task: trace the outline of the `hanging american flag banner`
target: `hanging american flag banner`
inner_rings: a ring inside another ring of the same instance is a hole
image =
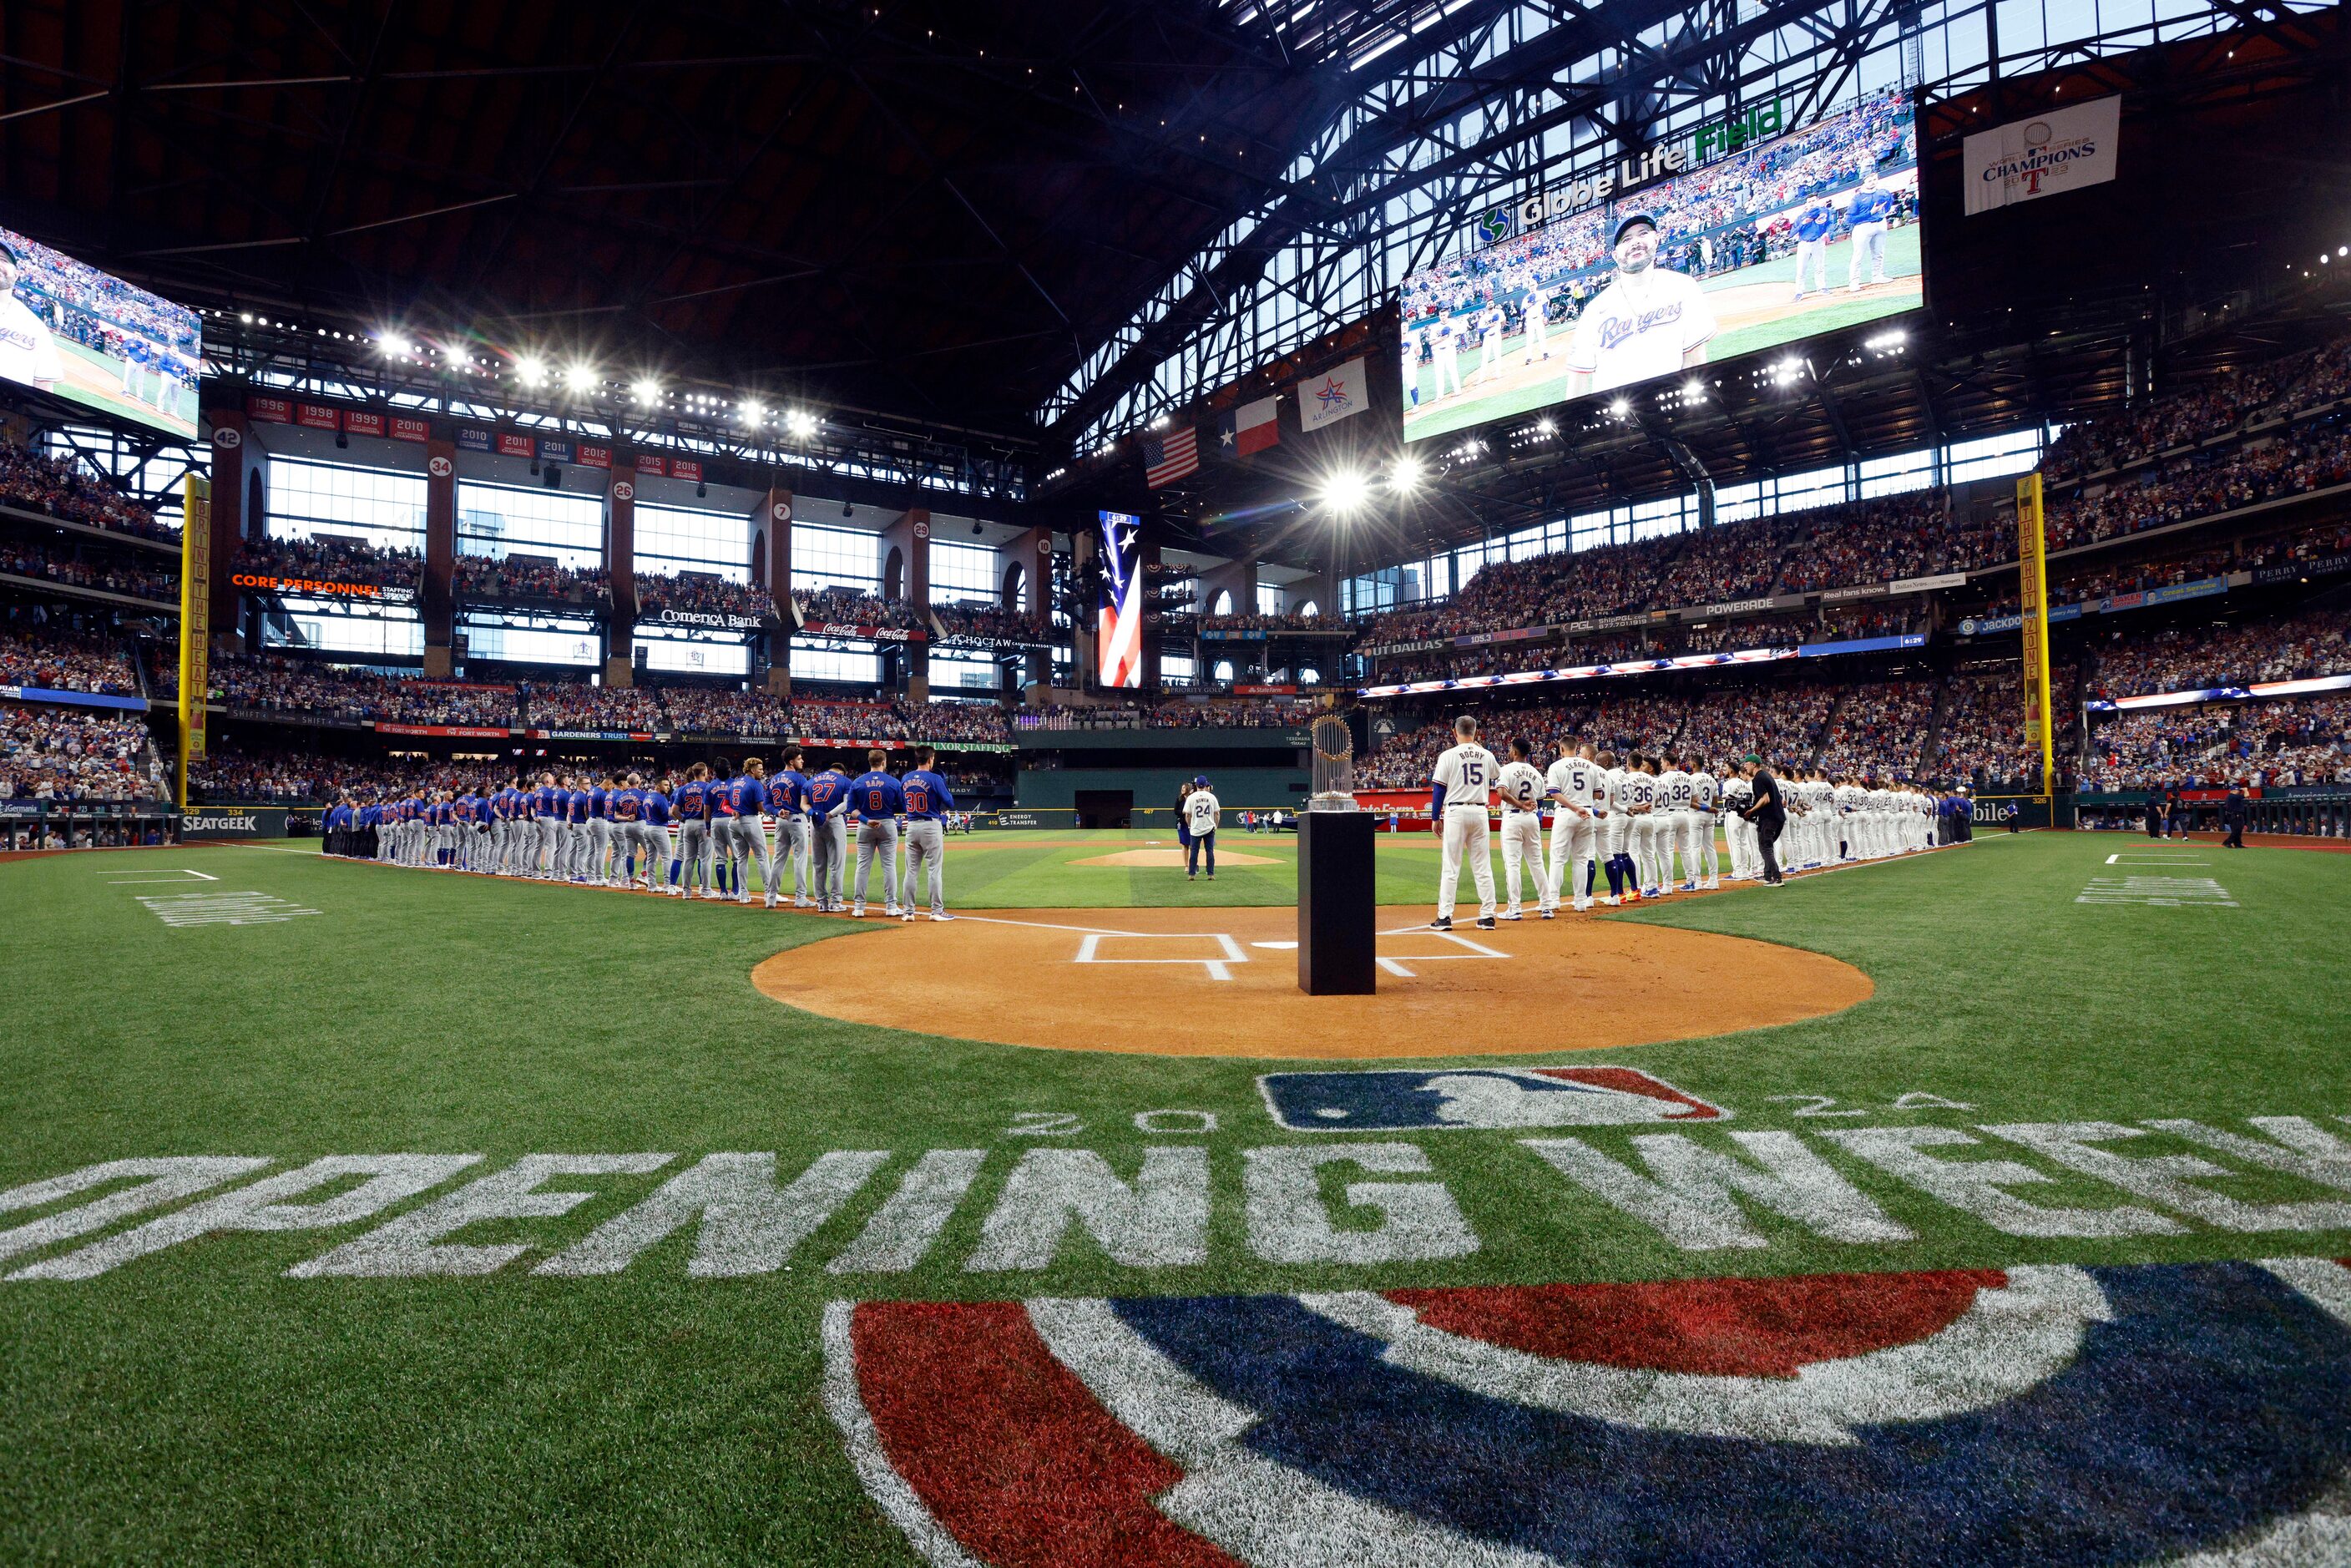
[[[1102,574],[1096,628],[1097,680],[1104,687],[1137,689],[1141,685],[1143,666],[1141,639],[1144,623],[1137,540],[1141,520],[1134,515],[1101,511]]]
[[[1188,425],[1159,434],[1146,436],[1142,444],[1148,487],[1157,488],[1199,470],[1199,460],[1196,428]]]

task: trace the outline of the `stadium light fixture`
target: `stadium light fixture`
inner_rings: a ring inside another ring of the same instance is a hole
[[[533,356],[525,356],[517,361],[516,366],[516,377],[522,386],[536,388],[542,384],[546,378],[546,368],[542,361]]]
[[[1612,401],[1609,409],[1611,414],[1620,418],[1625,417],[1629,412],[1630,407],[1628,400],[1620,396]]]
[[[380,350],[386,357],[398,357],[406,355],[413,351],[411,346],[403,338],[392,333],[383,333],[379,340]]]
[[[1556,425],[1553,420],[1546,417],[1536,423],[1535,432],[1539,436],[1549,437],[1556,434]]]
[[[817,433],[820,422],[814,413],[805,409],[794,409],[786,415],[785,422],[788,429],[793,436],[803,440],[811,437]]]
[[[1409,495],[1416,490],[1423,477],[1421,465],[1416,458],[1405,455],[1396,461],[1391,472],[1389,484],[1391,490],[1399,495]]]
[[[1340,469],[1326,476],[1321,498],[1323,507],[1343,516],[1350,515],[1361,508],[1368,498],[1370,490],[1368,482],[1361,472],[1353,469]]]
[[[741,405],[740,415],[741,423],[747,427],[756,427],[763,421],[765,412],[760,403],[755,401],[747,401]]]
[[[1702,382],[1694,379],[1683,384],[1682,392],[1685,400],[1688,402],[1699,402],[1704,400],[1706,390]]]
[[[633,383],[632,392],[635,401],[641,405],[649,406],[659,401],[662,392],[661,384],[653,378],[643,378]]]
[[[600,379],[595,368],[583,362],[571,365],[566,372],[566,382],[569,390],[576,395],[586,395],[597,390]]]

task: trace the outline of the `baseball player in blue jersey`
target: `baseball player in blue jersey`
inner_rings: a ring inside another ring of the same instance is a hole
[[[587,779],[587,843],[582,863],[575,873],[575,880],[590,885],[601,883],[606,876],[605,868],[611,854],[612,835],[609,800],[611,782],[609,775],[600,779],[591,773]]]
[[[710,882],[711,858],[708,809],[706,800],[708,767],[696,761],[672,795],[672,810],[678,824],[678,862],[672,867],[669,891],[674,896],[689,897],[698,880],[705,900],[718,896]]]
[[[729,783],[729,798],[735,812],[733,837],[741,863],[737,903],[749,904],[751,875],[756,869],[759,876],[764,907],[774,908],[778,903],[772,854],[762,819],[769,804],[765,760],[752,756],[743,760],[742,773]]]
[[[554,877],[559,829],[557,783],[554,772],[543,772],[532,794],[531,808],[533,833],[527,874],[537,880],[550,880]]]
[[[807,813],[808,778],[803,769],[803,752],[799,747],[788,747],[782,758],[783,766],[770,788],[770,806],[778,817],[777,856],[789,855],[793,870],[795,907],[814,907],[816,901],[810,894],[810,833]]]
[[[811,841],[811,878],[820,913],[836,913],[842,908],[841,886],[847,850],[844,817],[852,803],[849,780],[836,763],[809,780],[807,808]]]
[[[901,914],[898,899],[898,817],[906,810],[904,790],[899,780],[886,771],[887,754],[877,747],[868,752],[868,770],[851,782],[851,796],[862,819],[858,835],[858,859],[853,889],[852,917],[863,917],[871,870],[877,853],[882,859],[886,915],[896,919]]]
[[[924,869],[927,867],[930,918],[936,922],[953,919],[944,907],[944,844],[946,819],[956,807],[947,782],[935,769],[935,753],[924,746],[914,751],[915,766],[901,780],[906,818],[904,919],[908,922],[914,920]]]
[[[630,857],[637,846],[636,831],[642,817],[642,798],[640,793],[626,781],[607,791],[607,806],[613,826],[612,863],[602,883],[609,888],[624,888],[630,885]]]
[[[520,831],[517,824],[519,792],[511,775],[495,791],[492,801],[494,870],[495,874],[511,874],[514,869],[515,844]]]
[[[640,883],[649,891],[664,892],[674,864],[672,836],[670,831],[671,801],[660,778],[648,784],[633,773],[630,781],[639,791],[641,820],[637,834],[641,854]]]
[[[1810,199],[1796,219],[1793,229],[1797,241],[1794,301],[1801,302],[1807,293],[1805,283],[1808,268],[1815,279],[1815,291],[1827,293],[1826,252],[1835,219],[1834,209],[1825,198],[1816,195]]]
[[[1862,274],[1865,257],[1873,273],[1868,281],[1872,287],[1888,282],[1886,272],[1886,241],[1890,223],[1899,204],[1892,193],[1881,187],[1875,166],[1865,166],[1862,183],[1852,198],[1848,209],[1852,237],[1848,292],[1858,292],[1864,286]]]
[[[579,882],[583,876],[590,846],[588,780],[584,777],[569,776],[559,792],[562,827],[561,850],[556,879],[569,882]]]

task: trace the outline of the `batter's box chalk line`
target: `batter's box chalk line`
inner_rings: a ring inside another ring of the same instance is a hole
[[[1416,977],[1414,971],[1405,967],[1403,960],[1418,962],[1482,959],[1507,959],[1513,956],[1450,932],[1434,932],[1422,925],[1379,933],[1383,936],[1416,936],[1450,943],[1464,951],[1427,953],[1409,953],[1395,956],[1380,955],[1374,960],[1386,973],[1401,977]]]
[[[1098,952],[1105,933],[1085,935],[1072,961],[1079,964],[1173,965],[1200,965],[1213,980],[1231,981],[1230,964],[1249,962],[1249,955],[1231,936],[1222,933],[1198,933],[1107,934],[1123,940],[1178,941],[1190,942],[1210,941],[1218,945],[1221,957],[1102,957]]]

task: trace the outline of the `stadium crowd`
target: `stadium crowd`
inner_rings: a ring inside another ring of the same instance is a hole
[[[909,601],[887,599],[852,588],[838,585],[816,591],[793,591],[792,597],[803,621],[885,628],[916,630],[923,628],[923,619],[917,607]]]
[[[34,453],[12,443],[0,441],[0,504],[43,513],[57,518],[177,544],[180,529],[161,524],[148,508],[130,499],[112,483],[72,460]]]
[[[519,554],[497,558],[468,554],[456,557],[453,589],[458,600],[478,603],[538,601],[589,607],[602,605],[610,597],[610,573],[601,564],[591,568],[563,567],[550,558]]]
[[[13,617],[9,625],[0,632],[0,685],[120,695],[139,695],[139,676],[118,640],[99,634],[74,632]]]
[[[210,697],[235,711],[298,716],[327,722],[355,724],[368,722],[507,728],[517,723],[515,687],[423,679],[413,675],[392,676],[268,655],[244,655],[214,660],[210,668]]]
[[[640,572],[635,578],[635,588],[642,613],[657,616],[662,611],[774,619],[775,603],[767,587],[698,572],[666,574]]]
[[[2168,628],[2142,633],[2118,632],[2100,647],[2092,694],[2111,698],[2351,673],[2351,612],[2322,611],[2282,620],[2257,621],[2240,624]]]
[[[1039,612],[1028,610],[1006,610],[995,605],[967,601],[935,605],[932,612],[949,639],[966,638],[1040,644],[1051,642],[1050,627]]]
[[[2351,395],[2351,336],[2327,344],[2243,369],[2196,388],[2159,399],[2149,406],[2069,426],[2049,444],[2043,474],[2054,483],[2134,465],[2156,455],[2206,442],[2330,404]]]
[[[374,546],[364,541],[327,536],[317,536],[299,538],[274,538],[239,540],[235,570],[251,574],[345,582],[379,587],[413,587],[422,580],[423,558],[416,549]]]
[[[2226,702],[2185,708],[2147,710],[2101,716],[2091,733],[2091,757],[2082,774],[2082,788],[2092,790],[2127,790],[2166,788],[2223,788],[2232,784],[2270,787],[2351,782],[2351,697],[2331,695],[2270,702]]]
[[[160,799],[164,792],[159,768],[153,760],[144,723],[137,717],[99,716],[68,707],[0,702],[0,798],[17,800],[130,800]]]
[[[0,573],[45,579],[51,581],[177,605],[179,591],[178,571],[141,565],[134,561],[95,561],[80,559],[77,549],[69,545],[43,543],[36,545],[0,544]]]
[[[527,682],[519,684],[521,722],[533,728],[647,732],[667,727],[662,714],[661,694],[651,688],[592,685],[585,684]]]

